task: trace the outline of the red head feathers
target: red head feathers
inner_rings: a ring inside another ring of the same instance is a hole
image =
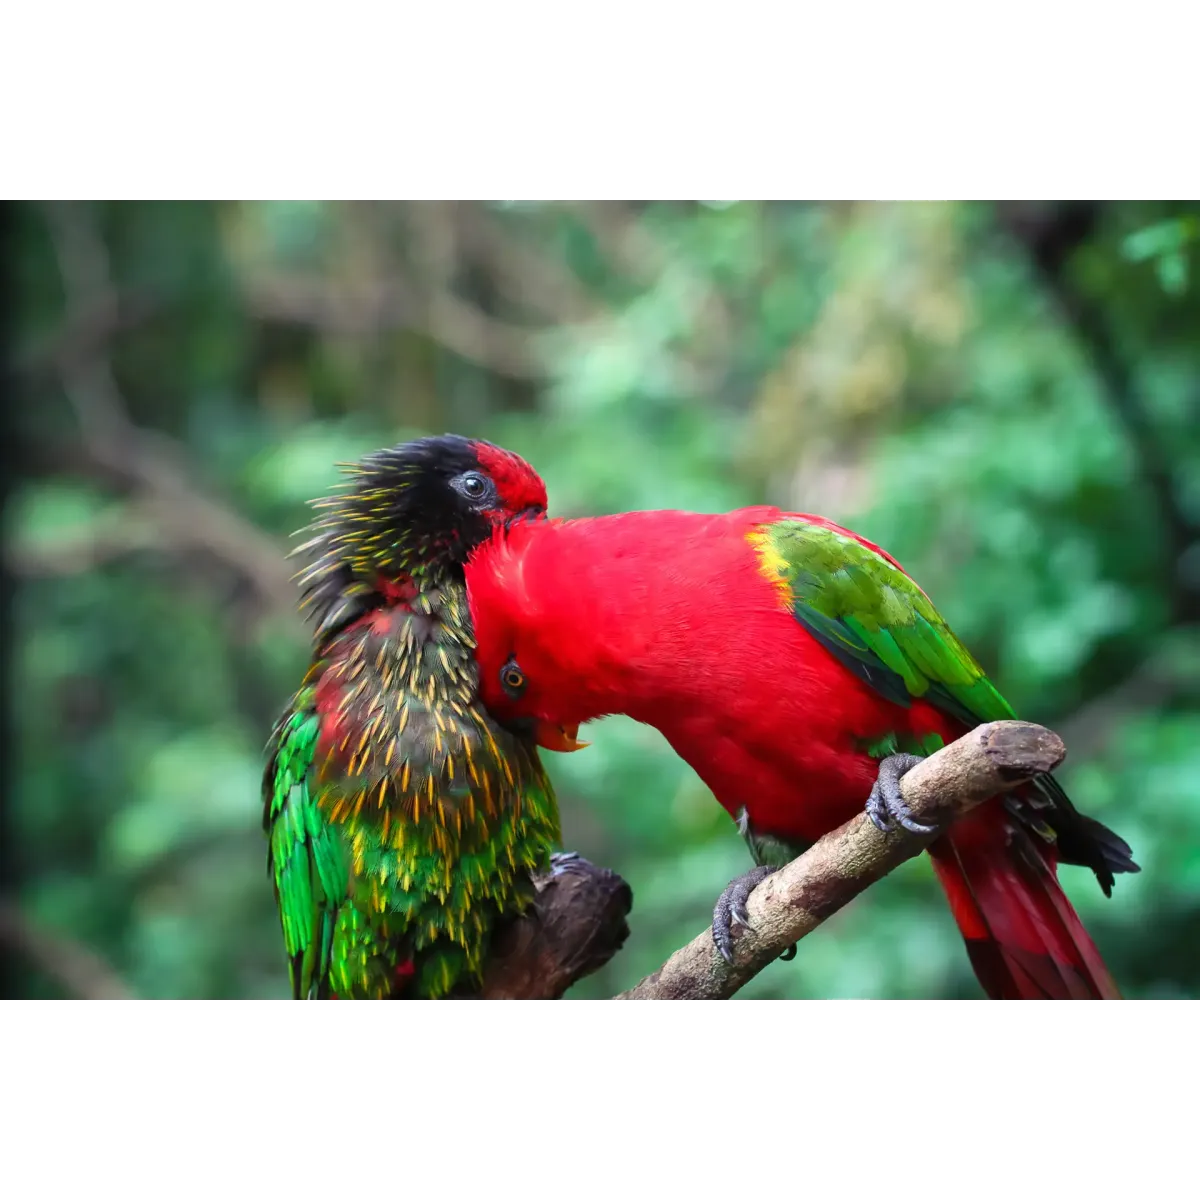
[[[498,511],[509,515],[534,510],[545,511],[548,505],[546,488],[543,481],[527,461],[514,453],[487,442],[475,441],[471,443],[478,464],[494,483],[499,499]]]

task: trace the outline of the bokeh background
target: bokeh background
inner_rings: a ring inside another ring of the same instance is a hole
[[[0,929],[11,993],[26,996],[283,997],[287,978],[260,830],[260,753],[272,720],[302,675],[308,650],[284,553],[341,460],[430,431],[480,435],[524,453],[544,475],[557,515],[675,506],[714,511],[761,501],[826,514],[883,544],[915,575],[1022,714],[1060,730],[1071,752],[1061,776],[1079,806],[1118,828],[1145,869],[1105,901],[1088,873],[1067,867],[1063,881],[1130,998],[1197,996],[1200,971],[1200,207],[1179,204],[449,203],[141,203],[16,205],[9,212],[10,331],[4,365],[17,399],[19,481],[5,508],[5,562],[13,603],[8,692],[14,724]],[[560,791],[566,845],[623,873],[636,893],[630,941],[613,963],[570,994],[597,998],[629,986],[705,925],[718,891],[749,862],[731,821],[655,731],[615,717],[595,727],[587,753],[546,757]],[[978,997],[980,993],[925,859],[886,878],[745,989],[758,997]]]

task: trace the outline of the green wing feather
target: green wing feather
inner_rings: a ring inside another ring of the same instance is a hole
[[[294,997],[328,997],[332,947],[338,912],[346,899],[349,886],[349,866],[343,841],[324,819],[312,791],[312,767],[320,724],[316,713],[305,701],[312,701],[312,689],[305,689],[278,722],[271,734],[263,782],[264,826],[270,840],[270,857]]]
[[[348,895],[349,869],[344,843],[322,815],[311,790],[311,774],[320,722],[311,705],[312,688],[302,691],[272,731],[264,780],[264,825],[269,837],[269,856],[283,930],[294,998],[328,998],[333,939],[340,909]]]
[[[789,517],[763,529],[759,543],[764,565],[789,586],[795,617],[854,672],[896,703],[906,705],[919,697],[970,727],[983,722],[1013,718],[1013,711],[919,587],[885,556],[843,531]]]

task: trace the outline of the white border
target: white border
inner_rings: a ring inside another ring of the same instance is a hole
[[[1200,1065],[1192,1002],[1126,1002],[1123,1006],[948,1002],[781,1002],[753,1006],[622,1003],[371,1005],[164,1001],[139,1003],[8,1003],[4,1008],[6,1166],[16,1195],[70,1196],[116,1188],[122,1196],[354,1196],[364,1190],[452,1199],[477,1193],[553,1197],[927,1196],[1020,1198],[1175,1194],[1189,1185],[1194,1114],[1186,1092]]]
[[[1152,1],[1130,6],[1015,2],[1003,6],[938,4],[768,5],[646,4],[342,4],[335,7],[260,2],[158,5],[117,0],[102,6],[46,0],[6,12],[0,107],[6,127],[0,193],[9,198],[657,198],[736,195],[757,198],[963,199],[1035,197],[1180,198],[1197,193],[1193,38],[1185,35],[1181,7]]]

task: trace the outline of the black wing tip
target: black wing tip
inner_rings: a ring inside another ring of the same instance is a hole
[[[298,1000],[305,998],[303,991],[302,970],[304,957],[302,952],[298,952],[291,957],[290,964],[290,971],[293,999]]]
[[[1132,856],[1132,849],[1127,842],[1111,829],[1093,818],[1078,813],[1078,820],[1084,833],[1091,839],[1098,849],[1106,866],[1115,874],[1139,873],[1141,869]]]
[[[1111,898],[1116,874],[1139,874],[1142,868],[1134,861],[1130,845],[1114,831],[1103,823],[1078,811],[1058,781],[1049,773],[1035,778],[1034,785],[1052,804],[1052,813],[1046,815],[1049,824],[1055,829],[1063,862],[1092,868],[1105,896]]]

